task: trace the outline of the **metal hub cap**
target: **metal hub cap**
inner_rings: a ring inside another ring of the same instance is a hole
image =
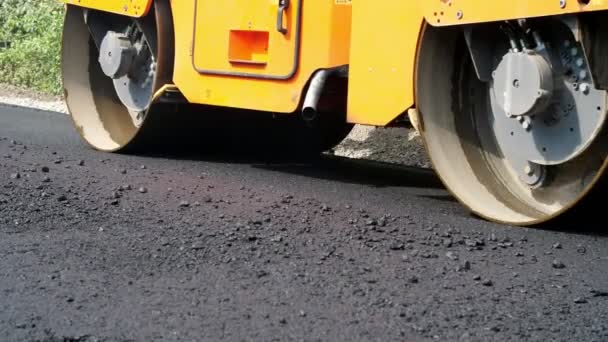
[[[137,53],[130,40],[125,34],[109,31],[102,41],[100,48],[99,63],[104,73],[110,78],[115,79],[125,76],[130,70]]]
[[[139,27],[134,24],[127,28],[124,33],[117,33],[109,30],[101,42],[99,61],[103,71],[108,77],[112,78],[118,97],[128,110],[131,115],[134,125],[139,126],[143,121],[145,112],[151,101],[153,94],[153,81],[156,70],[156,63],[145,36]]]
[[[510,51],[505,54],[493,73],[493,81],[489,83],[490,97],[493,119],[491,125],[502,154],[508,161],[524,183],[533,188],[543,186],[546,179],[546,167],[565,163],[582,154],[598,134],[606,118],[606,92],[595,89],[589,68],[581,46],[571,40],[559,40],[549,37],[550,42],[532,51]]]
[[[493,75],[494,80],[493,85],[494,96],[504,112],[509,116],[532,115],[545,109],[552,95],[553,89],[553,82],[552,71],[550,66],[546,59],[538,55],[519,52],[510,52],[505,55]]]

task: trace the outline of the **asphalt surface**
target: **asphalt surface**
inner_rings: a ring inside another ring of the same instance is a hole
[[[310,162],[273,161],[232,155],[165,153],[161,155],[132,156],[95,152],[82,143],[64,114],[0,107],[0,336],[1,341],[388,341],[402,340],[479,341],[608,341],[608,237],[601,221],[582,220],[579,225],[554,229],[526,229],[492,224],[469,215],[439,184],[432,171],[326,157]]]

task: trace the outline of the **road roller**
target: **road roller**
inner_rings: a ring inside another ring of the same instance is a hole
[[[231,143],[245,145],[244,136],[254,134],[254,139],[268,141],[267,149],[292,153],[319,153],[337,145],[355,124],[383,127],[396,126],[419,131],[436,173],[450,193],[472,213],[486,220],[517,226],[532,226],[562,218],[583,218],[603,187],[608,145],[606,128],[608,79],[608,0],[522,0],[500,1],[466,0],[123,0],[62,0],[66,5],[62,55],[62,69],[65,98],[76,129],[92,148],[107,152],[122,152],[167,145],[187,136],[193,144],[213,135],[207,146]],[[220,121],[222,129],[209,128]]]

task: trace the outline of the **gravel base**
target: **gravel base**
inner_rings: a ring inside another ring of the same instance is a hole
[[[404,128],[386,128],[357,125],[346,139],[333,150],[334,155],[357,159],[363,159],[426,168],[431,168],[431,164],[426,154],[419,134],[413,129],[409,130]],[[67,114],[68,110],[62,98],[50,96],[0,83],[0,103],[7,104],[13,106],[31,108],[39,110],[57,112]]]
[[[420,136],[414,129],[356,126],[353,131],[335,150],[336,155],[352,158],[361,159],[365,159],[377,161],[426,168],[431,168],[431,163],[426,153]]]

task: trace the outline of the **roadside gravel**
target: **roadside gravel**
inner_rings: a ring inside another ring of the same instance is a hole
[[[363,159],[431,169],[432,166],[424,148],[420,135],[414,129],[373,127],[363,126],[357,125],[348,137],[342,141],[342,143],[335,148],[335,154],[344,157],[359,159]]]
[[[0,84],[0,103],[11,106],[29,108],[39,110],[63,113],[67,114],[68,112],[67,107],[61,97],[50,96],[4,84]]]

